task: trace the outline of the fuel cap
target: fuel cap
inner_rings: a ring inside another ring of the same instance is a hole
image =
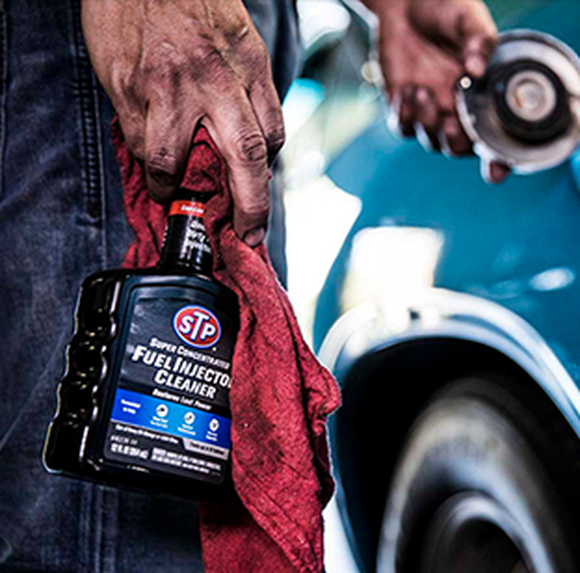
[[[469,137],[474,141],[475,152],[486,161],[497,161],[509,166],[517,173],[530,174],[557,166],[569,158],[580,142],[580,59],[570,47],[550,35],[530,30],[514,30],[500,34],[500,40],[484,77],[475,81],[466,75],[458,82],[457,99],[460,120]]]

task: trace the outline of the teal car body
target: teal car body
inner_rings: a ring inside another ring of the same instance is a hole
[[[406,432],[418,411],[443,383],[462,375],[489,370],[526,373],[531,384],[538,384],[580,438],[580,179],[580,152],[558,168],[532,176],[512,177],[503,185],[493,188],[482,181],[476,159],[451,160],[435,154],[426,154],[415,142],[402,142],[391,135],[382,115],[329,165],[327,173],[337,186],[361,199],[361,211],[332,267],[318,301],[314,330],[314,345],[322,360],[333,370],[343,387],[344,406],[332,421],[331,432],[340,510],[361,569],[373,570],[381,519],[391,473]],[[580,5],[575,2],[532,2],[511,21],[508,13],[501,27],[531,28],[551,33],[580,51]]]

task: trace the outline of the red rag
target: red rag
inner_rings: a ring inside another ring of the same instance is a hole
[[[240,304],[240,328],[234,353],[230,399],[232,412],[232,455],[233,477],[239,499],[223,506],[200,504],[203,559],[208,573],[271,571],[323,572],[323,525],[321,513],[333,493],[326,434],[326,419],[340,404],[340,393],[334,378],[317,360],[303,339],[286,293],[278,282],[263,245],[252,250],[236,237],[232,225],[232,202],[227,184],[225,163],[206,129],[201,127],[195,135],[182,187],[195,192],[215,193],[206,206],[205,223],[215,255],[214,276],[236,293]],[[124,267],[152,267],[158,260],[168,210],[151,201],[147,193],[144,170],[128,151],[116,117],[112,132],[122,175],[127,218],[135,233],[135,240],[127,252]]]

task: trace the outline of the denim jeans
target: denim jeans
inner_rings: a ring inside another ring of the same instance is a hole
[[[119,265],[132,236],[124,216],[119,173],[109,135],[112,108],[91,69],[80,26],[80,0],[0,0],[0,571],[89,572],[189,572],[202,570],[196,507],[191,502],[107,488],[47,474],[40,463],[45,432],[56,406],[55,389],[64,368],[64,348],[71,334],[75,298],[82,279],[90,273]],[[296,27],[293,0],[247,0],[248,7],[271,52],[279,93],[286,91],[296,64]]]

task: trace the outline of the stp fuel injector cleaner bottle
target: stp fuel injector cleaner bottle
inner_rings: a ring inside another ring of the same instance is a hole
[[[43,458],[47,471],[115,486],[135,488],[215,502],[228,498],[232,491],[230,464],[230,437],[231,417],[228,400],[231,377],[231,363],[239,316],[236,295],[211,278],[212,252],[203,221],[205,197],[188,193],[172,203],[160,261],[156,269],[104,271],[84,280],[77,304],[75,332],[67,353],[67,368],[58,388],[57,412],[48,429]]]

